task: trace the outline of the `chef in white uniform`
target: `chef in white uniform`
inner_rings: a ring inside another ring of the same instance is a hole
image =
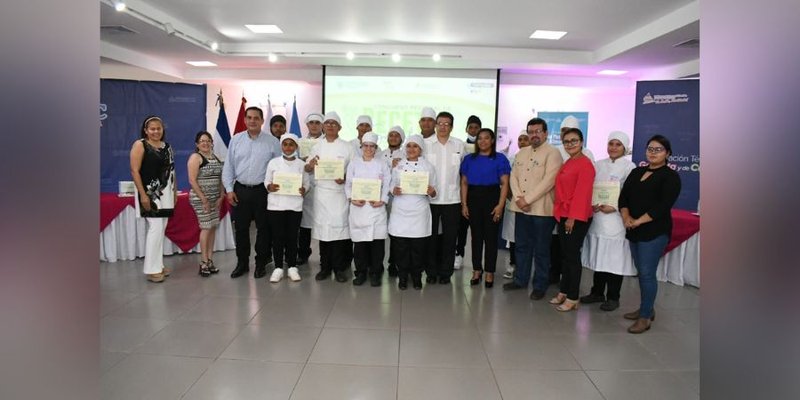
[[[357,137],[349,142],[353,149],[354,156],[361,156],[361,143],[364,133],[372,131],[372,120],[370,116],[366,115],[359,115],[356,122]]]
[[[390,128],[387,137],[387,148],[380,152],[379,158],[385,160],[390,169],[394,168],[400,160],[402,160],[405,156],[405,148],[404,144],[405,140],[405,133],[401,126],[397,125]],[[390,245],[389,256],[389,261],[388,272],[390,277],[396,277],[398,272],[397,265],[394,259],[394,254]],[[391,211],[391,197],[390,201],[387,205],[387,211]]]
[[[406,290],[409,276],[413,282],[413,287],[418,290],[422,288],[421,274],[428,258],[426,254],[428,250],[427,244],[430,240],[432,229],[432,219],[429,204],[431,198],[436,198],[437,175],[433,165],[422,156],[424,146],[422,135],[411,135],[405,144],[406,156],[392,171],[391,187],[394,196],[388,226],[388,230],[391,240],[391,250],[396,256],[396,262],[399,268],[399,274],[398,287],[402,290]],[[428,172],[428,184],[427,195],[413,194],[403,194],[400,185],[402,172]]]
[[[314,191],[310,190],[305,196],[303,200],[302,217],[298,238],[298,258],[296,265],[301,265],[305,264],[312,253],[311,244],[311,231],[313,227],[313,203]],[[308,134],[302,138],[305,140],[318,141],[323,137],[322,130],[323,115],[316,113],[312,113],[307,116],[305,121],[308,129]],[[312,185],[313,188],[313,179],[311,179]],[[303,159],[304,162],[308,160]]]
[[[391,175],[391,170],[384,160],[376,156],[378,136],[370,131],[362,136],[361,144],[362,156],[353,158],[348,166],[346,175],[345,192],[350,201],[349,218],[350,235],[354,245],[355,276],[352,283],[358,286],[363,284],[369,276],[370,285],[374,287],[380,286],[383,272],[383,261],[385,254],[385,240],[387,236],[387,219],[386,204],[389,198]],[[355,179],[374,179],[380,183],[379,201],[353,200],[353,183]]]
[[[316,280],[324,280],[329,278],[332,272],[339,283],[347,281],[347,270],[349,270],[348,249],[352,249],[348,223],[348,203],[344,188],[345,179],[327,180],[321,180],[314,177],[315,194],[313,203],[314,215],[312,233],[312,238],[317,239],[320,245],[320,272],[315,276]],[[339,132],[341,128],[341,121],[339,115],[335,112],[327,112],[324,117],[323,128],[324,138],[314,146],[309,155],[305,171],[312,174],[319,160],[341,160],[344,164],[345,171],[353,156],[353,150],[349,143],[339,138]]]

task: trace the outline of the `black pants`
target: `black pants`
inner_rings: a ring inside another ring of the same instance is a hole
[[[605,296],[609,300],[619,301],[621,288],[623,281],[623,276],[607,272],[595,271],[593,277],[593,286],[590,293],[593,295]]]
[[[392,236],[390,239],[390,246],[391,250],[395,255],[395,262],[398,267],[398,277],[402,279],[415,278],[421,278],[424,263],[429,258],[426,254],[428,241],[429,243],[431,237],[415,238],[409,238]]]
[[[516,265],[515,247],[515,243],[513,242],[509,242],[509,247],[510,257],[509,264],[512,265]]]
[[[562,255],[561,246],[558,234],[553,234],[551,239],[550,250],[550,259],[549,282],[552,283],[558,283],[561,281],[562,269]]]
[[[250,248],[250,222],[255,220],[257,231],[255,247],[256,259],[256,267],[266,266],[271,256],[270,246],[270,232],[267,219],[267,198],[268,192],[263,184],[249,187],[236,182],[234,186],[234,192],[238,199],[238,203],[233,214],[234,218],[237,262],[237,266],[244,268],[249,268]]]
[[[470,221],[462,216],[460,217],[459,227],[456,245],[456,255],[464,257],[465,253],[465,249],[468,231],[470,228]]]
[[[429,261],[426,267],[426,274],[430,276],[448,278],[452,276],[454,268],[455,252],[455,248],[459,224],[459,220],[461,217],[461,204],[449,204],[447,205],[431,205],[432,223],[432,246],[429,250]],[[442,227],[442,235],[437,235],[440,222]],[[441,255],[437,258],[437,252]]]
[[[272,211],[268,210],[267,213],[272,236],[272,249],[275,268],[283,268],[284,253],[286,261],[288,267],[295,267],[297,255],[297,240],[300,222],[302,217],[302,212],[292,211]]]
[[[297,254],[299,259],[304,260],[308,259],[312,253],[311,244],[311,228],[306,228],[300,227],[299,229],[297,247]]]
[[[560,292],[565,293],[570,300],[578,300],[582,270],[581,255],[581,249],[591,221],[585,222],[575,220],[571,233],[567,234],[565,228],[566,218],[561,218],[558,224],[558,237],[561,245],[562,267],[562,276],[560,286]]]
[[[493,274],[496,270],[498,235],[502,220],[494,221],[491,212],[497,205],[500,193],[500,186],[480,186],[470,185],[468,189],[467,202],[470,217],[469,222],[472,233],[471,241],[472,259],[473,270],[478,271],[484,270]],[[480,261],[483,255],[483,263]]]
[[[329,272],[333,271],[338,272],[342,272],[349,269],[349,262],[347,258],[347,255],[352,253],[352,243],[350,239],[343,239],[345,240],[327,241],[319,241],[320,253],[320,265],[321,271]]]
[[[369,242],[354,242],[353,250],[355,265],[355,275],[361,275],[378,276],[382,275],[384,267],[383,262],[385,254],[385,240],[382,239]]]

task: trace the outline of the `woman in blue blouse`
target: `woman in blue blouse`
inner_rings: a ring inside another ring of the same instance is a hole
[[[480,283],[484,270],[486,271],[485,286],[489,288],[493,287],[497,255],[497,239],[509,186],[509,177],[511,169],[508,159],[502,154],[496,152],[496,138],[494,130],[483,128],[478,133],[474,154],[464,156],[460,167],[461,179],[461,195],[462,215],[470,221],[473,274],[470,284],[475,285]],[[483,254],[483,268],[480,260]]]

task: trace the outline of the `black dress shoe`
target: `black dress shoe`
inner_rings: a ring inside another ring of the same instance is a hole
[[[296,260],[296,264],[294,265],[298,266],[306,264],[308,262],[308,258],[301,258],[299,256]]]
[[[484,285],[485,283],[485,288],[492,288],[494,283],[494,281],[485,280]]]
[[[401,290],[406,290],[408,286],[408,282],[407,278],[400,278],[398,281],[398,288]]]
[[[421,277],[415,277],[417,278],[412,278],[413,288],[416,290],[421,290],[423,286]]]
[[[256,278],[256,279],[264,277],[266,274],[266,266],[256,266],[254,273],[254,278]]]
[[[324,271],[320,270],[315,276],[315,280],[320,281],[325,280],[329,278],[331,274],[331,271]]]
[[[391,263],[388,267],[388,273],[390,277],[397,277],[398,275],[398,269],[396,265],[392,264]]]
[[[335,280],[338,282],[342,283],[347,281],[348,280],[347,276],[345,272],[336,272],[334,274],[335,276]]]
[[[476,278],[472,278],[470,281],[470,286],[474,286],[480,284],[482,277],[482,272],[476,276],[478,277]]]
[[[352,280],[353,285],[358,286],[362,285],[367,279],[367,277],[366,276],[361,274],[357,274],[353,280],[353,282]],[[337,282],[339,279],[339,274],[337,274],[336,276]]]
[[[592,294],[591,293],[588,295],[580,297],[580,301],[581,303],[588,304],[600,302],[605,302],[606,300],[605,296]]]
[[[608,300],[601,304],[599,308],[604,311],[613,311],[620,307],[618,306],[620,305],[618,300]]]
[[[450,278],[448,277],[440,277],[438,281],[439,284],[450,284]]]
[[[534,290],[530,295],[530,299],[533,300],[540,300],[545,297],[545,292]]]
[[[505,283],[503,286],[503,290],[508,291],[512,290],[516,290],[523,289],[523,286],[520,285],[513,281],[511,282]]]
[[[433,284],[437,283],[437,279],[438,280],[436,276],[430,276],[430,275],[426,277],[426,283],[431,284]]]
[[[237,266],[232,272],[230,275],[231,278],[237,278],[248,273],[249,271],[249,267],[245,267]]]
[[[382,282],[382,276],[380,275],[375,275],[370,277],[370,285],[373,287],[377,287],[381,286]]]

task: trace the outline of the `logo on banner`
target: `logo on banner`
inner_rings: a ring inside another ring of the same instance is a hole
[[[103,125],[102,121],[103,121],[108,118],[108,115],[104,113],[107,111],[107,105],[103,103],[101,103],[99,104],[100,114],[100,124],[101,128]]]
[[[653,95],[648,92],[643,98],[642,105],[653,104],[660,104],[683,103],[689,103],[689,96],[686,94],[681,94]]]

